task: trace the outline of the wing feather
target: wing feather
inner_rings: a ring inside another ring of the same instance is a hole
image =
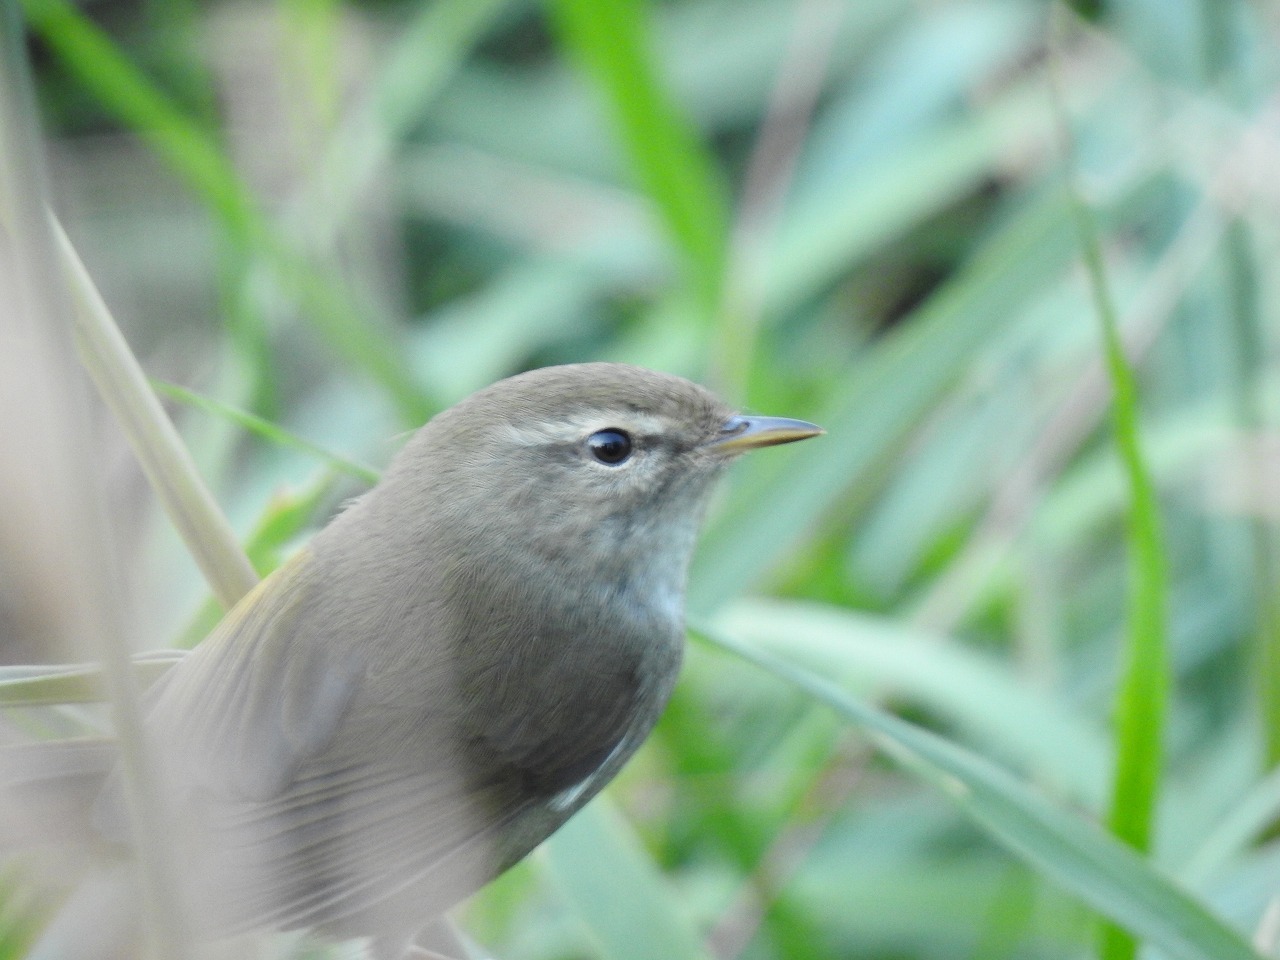
[[[321,586],[312,554],[304,549],[250,592],[195,651],[157,684],[148,719],[149,728],[157,735],[166,764],[180,772],[175,788],[181,796],[189,786],[232,797],[265,802],[283,792],[307,760],[321,753],[333,739],[364,674],[353,646],[337,651],[332,644],[317,643],[317,633],[306,614],[315,607],[310,602]]]
[[[219,925],[237,929],[269,924],[283,928],[314,926],[343,935],[381,930],[404,913],[419,920],[444,909],[494,875],[505,858],[499,837],[504,826],[523,813],[527,805],[512,791],[478,790],[444,763],[383,763],[372,766],[347,766],[303,778],[270,803],[216,804],[200,813],[209,857],[209,893],[201,899],[215,906]],[[411,908],[395,905],[408,896]]]
[[[501,848],[503,829],[529,806],[516,782],[476,784],[473,771],[462,769],[448,704],[426,703],[408,735],[404,716],[380,714],[376,693],[368,687],[361,651],[377,648],[376,637],[345,645],[317,642],[331,625],[322,619],[342,584],[326,583],[327,569],[304,550],[244,599],[206,641],[154,688],[148,718],[167,764],[192,864],[198,917],[218,936],[269,925],[283,928],[316,926],[341,936],[378,932],[440,912],[493,876],[507,857]],[[441,695],[423,689],[425,702]]]

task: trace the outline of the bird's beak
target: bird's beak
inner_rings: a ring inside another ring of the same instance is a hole
[[[708,442],[705,447],[713,452],[724,455],[734,455],[756,448],[788,443],[816,436],[825,433],[822,428],[805,421],[786,418],[754,416],[733,416],[722,426],[721,435]]]

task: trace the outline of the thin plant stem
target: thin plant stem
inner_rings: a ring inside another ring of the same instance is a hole
[[[197,410],[223,418],[278,445],[295,449],[324,463],[339,472],[370,485],[378,481],[379,473],[376,469],[341,456],[282,428],[271,422],[248,412],[174,384],[152,380],[152,386],[159,392]]]
[[[146,377],[61,226],[54,223],[58,249],[72,297],[76,342],[82,362],[125,432],[148,480],[220,602],[229,609],[257,583],[257,578],[236,537],[199,474],[186,448],[150,387]]]

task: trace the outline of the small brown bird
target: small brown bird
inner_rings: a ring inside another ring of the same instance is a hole
[[[408,443],[381,480],[239,604],[204,642],[149,692],[146,723],[163,771],[162,785],[191,882],[186,900],[202,937],[217,938],[249,930],[309,927],[335,938],[371,936],[378,957],[400,958],[426,923],[526,855],[607,784],[648,735],[671,693],[682,655],[684,586],[698,528],[716,477],[740,452],[822,433],[803,421],[737,415],[706,390],[681,378],[618,364],[584,364],[536,370],[493,384],[432,419]],[[128,832],[112,775],[95,803],[95,829],[119,840]]]

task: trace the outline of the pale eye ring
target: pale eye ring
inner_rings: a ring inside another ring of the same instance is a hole
[[[626,431],[615,428],[607,428],[595,432],[586,439],[586,448],[595,460],[607,466],[619,466],[624,463],[631,457],[633,450],[633,441]]]

